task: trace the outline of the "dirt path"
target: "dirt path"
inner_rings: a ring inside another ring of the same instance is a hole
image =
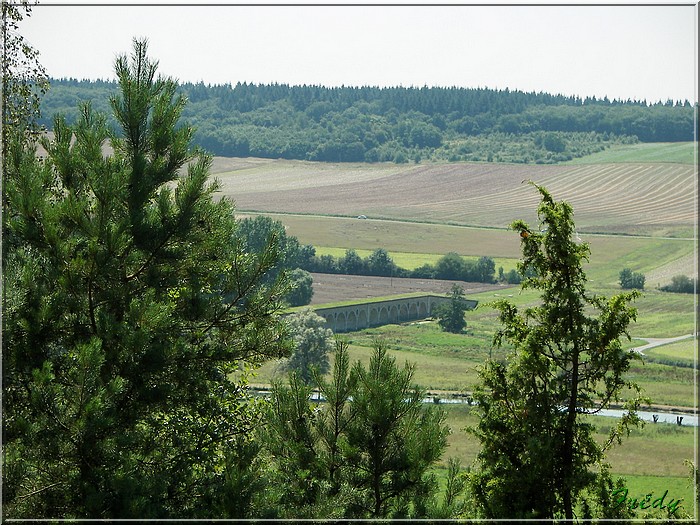
[[[644,355],[644,351],[660,346],[668,344],[682,340],[694,337],[693,333],[681,336],[672,338],[644,338],[640,337],[636,339],[647,341],[647,344],[642,346],[631,349],[643,355]]]

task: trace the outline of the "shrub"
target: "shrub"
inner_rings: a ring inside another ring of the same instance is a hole
[[[678,293],[697,293],[698,286],[697,279],[692,279],[684,275],[677,275],[672,278],[671,283],[660,288],[662,291]]]
[[[292,284],[292,288],[286,297],[287,302],[292,306],[301,306],[308,305],[311,301],[313,294],[313,279],[310,273],[301,269],[296,269],[289,273],[290,280]]]
[[[628,268],[624,268],[619,275],[619,280],[620,284],[623,289],[644,289],[645,279],[644,274],[636,272],[632,272],[632,270]]]

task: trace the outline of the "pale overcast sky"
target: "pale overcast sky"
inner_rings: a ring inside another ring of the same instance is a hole
[[[473,6],[332,6],[291,6],[179,5],[157,6],[125,5],[56,5],[56,0],[44,0],[22,24],[22,34],[41,52],[40,59],[51,77],[112,78],[115,55],[130,51],[132,37],[148,37],[150,55],[161,62],[159,72],[179,80],[217,84],[242,82],[362,86],[442,86],[481,87],[627,99],[654,101],[697,99],[697,5]]]

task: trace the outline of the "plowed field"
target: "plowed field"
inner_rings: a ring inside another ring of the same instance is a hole
[[[503,285],[424,279],[395,278],[370,276],[336,275],[312,273],[314,294],[312,298],[312,305],[351,300],[359,300],[415,292],[447,294],[454,284],[462,286],[466,294],[476,293],[504,288]]]
[[[545,186],[557,200],[564,199],[573,204],[578,231],[665,235],[691,235],[695,219],[696,187],[694,166],[681,164],[609,164],[570,166],[547,166],[463,163],[426,165],[362,164],[329,164],[289,161],[257,161],[243,159],[235,166],[218,166],[216,177],[222,182],[222,193],[234,199],[239,210],[390,218],[481,226],[504,227],[518,217],[535,223],[535,210],[539,201],[536,190],[521,181],[528,179]]]

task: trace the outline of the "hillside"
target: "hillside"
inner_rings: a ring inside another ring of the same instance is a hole
[[[212,86],[200,84],[181,84],[179,92],[189,100],[182,116],[197,128],[194,139],[197,144],[218,156],[276,158],[333,162],[390,162],[401,164],[424,161],[451,162],[503,162],[533,164],[555,164],[602,152],[616,145],[644,142],[673,142],[694,140],[694,109],[688,101],[649,105],[644,101],[620,101],[505,90],[427,87],[415,88],[340,87],[237,84]],[[109,96],[117,89],[113,82],[52,79],[50,90],[42,100],[43,124],[50,128],[54,113],[63,113],[70,122],[76,117],[79,101],[90,101],[96,109],[109,114]]]
[[[696,206],[694,166],[669,163],[588,164],[553,166],[529,166],[501,164],[458,163],[418,165],[321,163],[244,159],[215,162],[215,172],[222,185],[222,194],[234,199],[239,211],[254,211],[354,217],[365,215],[370,218],[388,218],[406,221],[435,222],[484,227],[504,228],[517,217],[536,223],[537,194],[523,181],[529,179],[546,186],[557,198],[569,200],[576,211],[576,223],[580,232],[689,237],[693,234]],[[365,224],[357,223],[355,227],[364,228]]]

